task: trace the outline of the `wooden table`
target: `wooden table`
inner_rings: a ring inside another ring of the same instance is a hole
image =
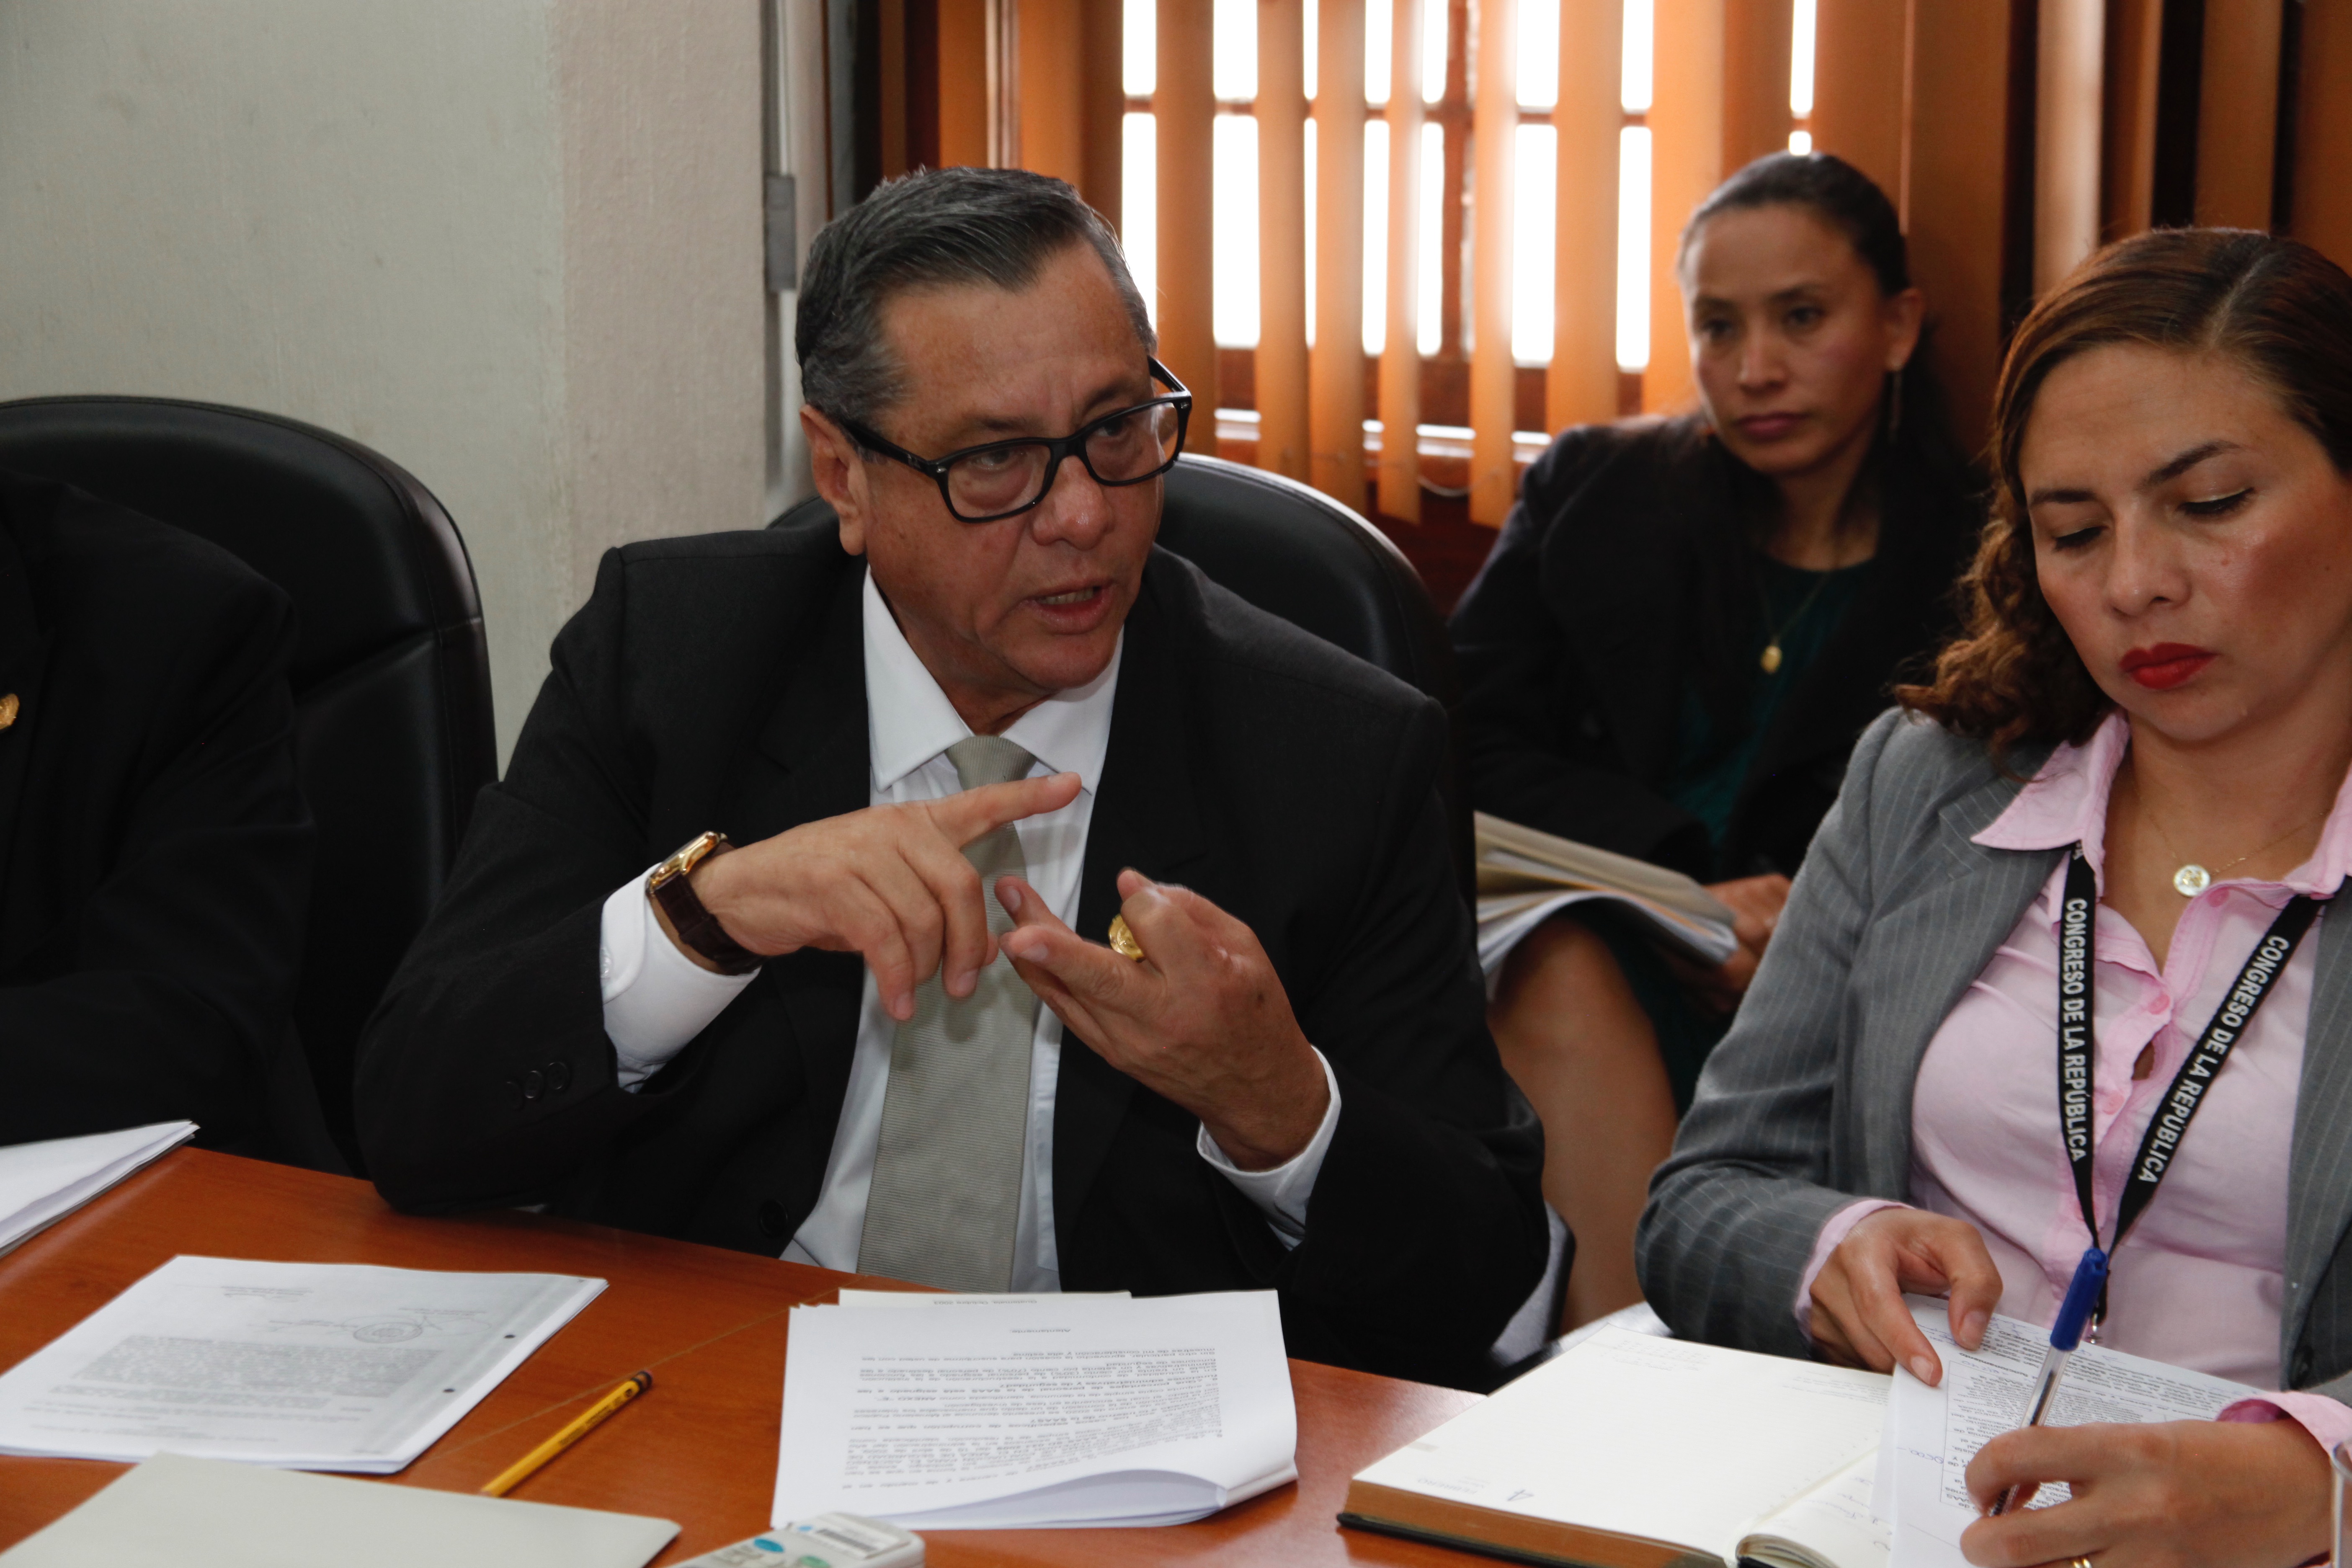
[[[470,1492],[640,1366],[652,1369],[657,1388],[518,1489],[516,1497],[671,1518],[684,1530],[658,1563],[675,1563],[764,1529],[772,1493],[789,1310],[850,1285],[891,1283],[512,1210],[454,1218],[402,1217],[362,1182],[184,1148],[0,1259],[0,1370],[16,1364],[176,1254],[464,1270],[546,1271],[604,1277],[610,1287],[393,1483]],[[1349,1475],[1467,1407],[1475,1395],[1293,1361],[1300,1480],[1192,1525],[1164,1529],[930,1532],[929,1560],[937,1565],[1181,1563],[1452,1565],[1477,1562],[1444,1550],[1339,1528],[1334,1521]],[[0,1549],[15,1543],[100,1489],[124,1468],[95,1461],[0,1458]]]

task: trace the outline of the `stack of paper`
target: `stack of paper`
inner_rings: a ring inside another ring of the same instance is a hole
[[[678,1525],[664,1520],[289,1473],[164,1455],[126,1472],[73,1511],[0,1556],[0,1568],[641,1568],[678,1533]]]
[[[354,1266],[273,1263],[176,1257],[0,1378],[0,1453],[136,1461],[164,1451],[288,1468],[390,1474],[409,1464],[604,1288],[601,1279],[548,1275],[445,1273]]]
[[[914,1529],[1160,1525],[1186,1522],[1295,1479],[1296,1415],[1275,1293],[1221,1293],[1140,1300],[1082,1296],[1000,1297],[844,1292],[845,1305],[796,1309],[792,1315],[773,1523],[835,1510],[887,1519]]]
[[[1559,910],[1580,902],[1597,901],[1630,914],[1649,934],[1709,964],[1722,963],[1737,948],[1732,912],[1693,879],[1678,872],[1479,813],[1475,816],[1477,943],[1481,965],[1491,975],[1524,934]]]
[[[196,1124],[183,1121],[109,1132],[0,1147],[0,1254],[4,1254],[194,1135]]]
[[[2032,1390],[2049,1341],[2048,1331],[2006,1316],[1992,1317],[1979,1352],[1963,1351],[1951,1337],[1946,1301],[1912,1296],[1913,1315],[1943,1363],[1944,1376],[1933,1388],[1897,1370],[1881,1447],[1874,1509],[1895,1528],[1895,1562],[1903,1568],[1966,1568],[1958,1537],[1979,1515],[1964,1481],[1967,1466],[1987,1441],[2024,1423]],[[2130,1423],[2210,1419],[2230,1404],[2260,1392],[2225,1380],[2085,1342],[2069,1356],[2049,1424]],[[2048,1507],[2069,1499],[2068,1488],[2059,1482],[2038,1490],[2030,1507]]]

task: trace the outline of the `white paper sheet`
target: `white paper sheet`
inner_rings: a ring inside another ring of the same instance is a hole
[[[1958,1536],[1979,1517],[1965,1484],[1966,1467],[1986,1442],[2022,1423],[2048,1338],[2048,1330],[1995,1314],[1979,1352],[1964,1352],[1951,1336],[1945,1301],[1916,1297],[1906,1300],[1944,1366],[1944,1377],[1933,1389],[1898,1369],[1887,1412],[1895,1467],[1894,1489],[1895,1568],[1963,1568]],[[2069,1359],[2049,1424],[2129,1423],[2210,1418],[2229,1404],[2258,1392],[2242,1385],[2084,1342]],[[2053,1507],[2070,1495],[2063,1483],[2040,1489],[2030,1507]]]
[[[1362,1481],[1546,1520],[1664,1542],[1730,1561],[1739,1539],[1763,1519],[1875,1447],[1888,1379],[1880,1374],[1608,1329],[1533,1371],[1433,1433],[1360,1473]]]
[[[0,1256],[195,1134],[194,1122],[181,1121],[95,1134],[0,1147]]]
[[[67,1516],[0,1555],[0,1568],[641,1568],[678,1533],[671,1521],[314,1476],[165,1454],[124,1473]]]
[[[1137,1300],[1057,1296],[964,1310],[904,1310],[904,1306],[801,1308],[792,1314],[773,1524],[835,1509],[887,1519],[916,1529],[1181,1523],[1295,1479],[1296,1415],[1274,1293],[1239,1292]]]
[[[1559,910],[1588,900],[1604,902],[1638,919],[1655,936],[1686,951],[1705,963],[1720,964],[1737,950],[1738,942],[1728,925],[1704,924],[1631,896],[1604,889],[1566,889],[1557,892],[1521,892],[1481,896],[1476,902],[1476,944],[1482,969],[1491,979],[1509,952],[1528,932]]]
[[[0,1453],[138,1461],[163,1451],[288,1468],[388,1473],[406,1466],[604,1288],[603,1279],[538,1274],[475,1274],[176,1257],[0,1378]]]
[[[1763,1521],[1739,1544],[1739,1552],[1773,1565],[1822,1563],[1840,1568],[1886,1568],[1891,1555],[1892,1526],[1874,1514],[1872,1500],[1878,1453],[1874,1449]]]

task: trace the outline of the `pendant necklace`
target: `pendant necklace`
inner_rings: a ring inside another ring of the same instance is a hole
[[[2221,876],[2239,865],[2277,846],[2311,825],[2307,818],[2263,845],[2210,871],[2200,864],[2189,860],[2179,864],[2171,878],[2172,887],[2184,898],[2195,898]],[[2178,850],[2156,816],[2142,805],[2142,814],[2156,829],[2172,857],[2178,858]]]
[[[1784,662],[1781,641],[1800,622],[1840,568],[1834,567],[1823,574],[1796,609],[1776,631],[1770,627],[1770,602],[1759,577],[1758,583],[1759,596],[1762,600],[1768,639],[1759,658],[1760,669],[1768,676],[1775,674]]]

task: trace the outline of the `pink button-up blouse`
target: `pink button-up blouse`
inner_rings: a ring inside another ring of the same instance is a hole
[[[2298,947],[2207,1094],[2158,1193],[2111,1260],[2110,1310],[2100,1339],[2107,1346],[2268,1389],[2276,1382],[2289,1186],[2289,1150],[2318,943],[2316,926]],[[2089,1237],[2059,1134],[2055,1054],[2058,930],[2066,869],[2063,861],[1931,1039],[1915,1083],[1910,1188],[1916,1206],[1970,1222],[1981,1235],[2004,1282],[1999,1311],[2042,1325],[2051,1321]],[[2112,1240],[2115,1210],[2143,1133],[2175,1075],[2274,916],[2295,893],[2330,895],[2352,868],[2352,778],[2347,778],[2312,858],[2279,881],[2217,880],[2185,907],[2162,966],[2125,918],[2101,904],[2094,926],[2094,1197],[2103,1239]],[[2080,843],[2104,889],[2104,835],[2110,785],[2129,744],[2127,720],[2110,714],[2084,747],[2063,746],[1975,843],[2000,849],[2048,850]],[[2320,1395],[2287,1393],[2231,1405],[2223,1419],[2296,1418],[2326,1447],[2352,1436],[2352,1408]],[[1838,1210],[1820,1233],[1798,1295],[1800,1321],[1809,1321],[1812,1280],[1855,1223],[1890,1204],[1868,1199]],[[2135,1082],[2134,1060],[2152,1044],[2154,1070]]]

